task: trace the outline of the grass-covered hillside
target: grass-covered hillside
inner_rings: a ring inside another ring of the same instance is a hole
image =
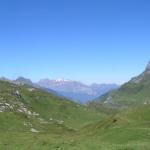
[[[133,79],[124,85],[120,89],[102,97],[102,101],[100,104],[96,101],[92,102],[86,107],[46,92],[43,90],[25,85],[18,85],[5,81],[0,81],[0,134],[1,132],[0,141],[0,150],[77,150],[145,150],[149,150],[150,144],[150,120],[149,87],[149,75],[147,71],[141,75]],[[119,109],[121,108],[127,108],[125,109]]]
[[[25,118],[29,118],[30,119],[35,118],[39,120],[43,120],[46,122],[54,122],[62,124],[69,126],[73,128],[77,128],[77,129],[91,122],[101,119],[102,115],[99,114],[92,111],[89,111],[87,108],[76,103],[74,103],[66,99],[59,97],[36,88],[25,86],[20,86],[4,81],[0,81],[0,111],[2,115],[6,113],[8,113],[19,116],[21,115]]]
[[[128,82],[121,86],[119,89],[102,96],[96,101],[99,102],[105,105],[114,107],[119,108],[126,108],[129,106],[134,105],[138,105],[145,104],[145,105],[150,103],[150,63],[149,63],[146,68],[144,72],[138,76],[133,78]]]
[[[123,110],[121,110],[117,113],[109,116],[103,120],[96,123],[90,124],[84,127],[81,132],[80,137],[83,141],[82,145],[89,145],[83,149],[85,150],[87,149],[104,150],[149,150],[150,146],[150,114],[150,105],[140,105],[142,106],[131,107],[127,109]]]
[[[89,110],[86,107],[70,101],[66,99],[62,98],[33,87],[22,85],[18,85],[5,81],[0,81],[0,130],[1,134],[0,139],[0,149],[9,149],[13,150],[20,149],[44,149],[43,145],[50,145],[45,149],[54,149],[53,146],[55,147],[55,143],[61,143],[61,140],[72,137],[70,134],[75,133],[79,130],[84,126],[90,123],[95,122],[102,119],[105,115]],[[68,138],[68,134],[70,135]]]

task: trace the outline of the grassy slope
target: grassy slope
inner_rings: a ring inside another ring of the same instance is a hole
[[[52,119],[51,121],[57,122],[58,121],[64,121],[64,125],[65,124],[74,128],[79,128],[88,123],[101,119],[102,115],[93,111],[90,111],[85,107],[70,101],[56,96],[52,94],[50,94],[44,91],[38,90],[40,89],[35,89],[32,91],[30,91],[30,88],[25,86],[17,86],[13,84],[11,84],[7,82],[0,81],[0,102],[11,103],[9,104],[20,105],[20,103],[23,103],[27,108],[27,109],[32,111],[33,112],[39,113],[40,117],[46,120],[46,121],[50,121],[50,119]],[[18,90],[21,96],[21,98],[17,97],[15,94],[16,90]]]
[[[142,83],[137,84],[133,83],[128,83],[124,85],[120,88],[120,89],[109,94],[108,96],[112,97],[113,104],[114,103],[118,105],[123,105],[127,106],[140,104],[144,104],[146,102],[150,102],[150,91],[149,93],[150,89],[150,84]]]
[[[19,149],[59,149],[60,145],[65,145],[62,147],[70,147],[71,140],[77,132],[75,129],[79,129],[88,124],[102,119],[104,115],[89,110],[85,107],[67,100],[37,89],[33,89],[30,87],[22,86],[18,86],[4,81],[0,81],[0,110],[4,105],[6,109],[2,112],[0,112],[0,134],[1,132],[0,141],[0,149],[8,149],[14,150]],[[34,116],[23,113],[17,112],[18,108],[20,109],[22,104],[23,104],[25,108],[31,112],[35,112],[39,114],[39,116]],[[31,132],[32,127],[33,128],[40,132],[36,133]],[[13,108],[11,109],[6,105],[10,104]],[[19,95],[16,94],[16,91],[19,91]]]
[[[94,139],[93,145],[95,145],[95,149],[97,148],[98,150],[98,146],[102,145],[103,148],[100,149],[125,150],[149,150],[150,144],[150,105],[140,105],[142,106],[130,107],[129,109],[121,111],[115,115],[111,116],[107,118],[102,121],[89,125],[84,129],[84,134],[89,133],[86,135],[93,138],[90,139]]]
[[[124,108],[132,106],[140,105],[146,103],[150,103],[150,74],[149,74],[146,69],[142,74],[136,77],[131,79],[131,80],[123,85],[117,90],[111,92],[105,95],[104,95],[98,99],[97,100],[96,102],[107,106],[119,108]]]
[[[6,82],[0,82],[0,102],[4,101],[18,105],[19,105],[19,102],[23,102],[29,110],[34,111],[41,115],[37,117],[29,117],[25,114],[16,113],[15,111],[9,111],[0,113],[0,134],[1,132],[0,141],[0,149],[5,150],[24,150],[28,149],[35,150],[90,150],[92,149],[97,150],[149,150],[150,144],[150,114],[150,105],[143,105],[130,108],[126,110],[121,110],[118,114],[114,113],[105,118],[102,114],[91,111],[84,107],[64,99],[59,98],[53,95],[37,89],[32,91],[29,91],[28,87],[11,85]],[[21,95],[21,98],[15,97],[14,92],[18,89]],[[29,130],[33,127],[41,132],[38,133],[34,133]],[[43,119],[49,123],[40,123],[39,117]],[[63,124],[59,124],[58,120],[62,120],[65,122]],[[30,123],[25,126],[24,123]],[[73,130],[73,129],[77,129],[79,131]],[[54,120],[50,120],[51,117]],[[72,130],[69,127],[73,128]]]
[[[150,121],[149,123],[150,117],[150,105],[144,105],[136,107],[126,110],[122,111],[118,114],[114,115],[92,124],[88,125],[76,132],[65,131],[61,132],[62,130],[57,134],[51,133],[51,131],[45,132],[36,133],[26,132],[16,132],[12,131],[6,132],[0,137],[1,145],[3,149],[11,149],[12,144],[14,150],[26,149],[41,150],[39,149],[46,150],[59,150],[57,149],[64,150],[92,150],[90,149],[99,150],[149,150],[150,144]],[[114,120],[118,120],[115,123]],[[55,131],[56,128],[52,129]],[[10,135],[11,139],[9,137]]]
[[[53,120],[59,120],[64,121],[65,124],[74,128],[79,128],[91,122],[101,119],[102,115],[101,116],[98,112],[97,115],[94,111],[90,111],[85,107],[70,101],[62,98],[58,98],[58,97],[43,91],[41,93],[41,90],[37,90],[29,93],[25,88],[21,88],[20,90],[22,94],[22,100],[27,106],[40,114],[42,118],[43,118],[46,120],[50,120],[50,118],[53,118]]]

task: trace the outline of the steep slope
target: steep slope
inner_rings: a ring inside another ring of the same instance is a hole
[[[104,104],[108,106],[110,106],[120,108],[127,107],[133,105],[147,104],[150,103],[150,68],[150,62],[149,62],[144,72],[138,76],[133,78],[128,82],[123,85],[117,90],[109,93],[99,98],[99,101]]]
[[[78,128],[85,124],[86,124],[91,121],[93,121],[99,119],[100,115],[93,112],[91,112],[85,108],[85,107],[65,99],[46,92],[43,90],[32,87],[30,87],[26,85],[18,85],[4,81],[0,81],[0,111],[2,114],[6,112],[11,112],[15,114],[22,114],[30,118],[31,117],[35,117],[39,119],[40,118],[46,121],[46,122],[49,121],[61,123],[65,125],[70,126],[73,128]]]

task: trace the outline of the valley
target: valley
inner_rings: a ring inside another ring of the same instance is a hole
[[[0,104],[0,150],[150,150],[150,60],[150,29],[150,1],[136,0],[0,0]]]
[[[71,101],[62,97],[38,88],[24,84],[16,84],[9,81],[0,80],[0,130],[1,134],[0,139],[0,149],[9,150],[21,150],[26,149],[41,150],[92,150],[90,149],[99,150],[149,150],[150,144],[149,145],[150,133],[150,105],[148,100],[149,94],[147,89],[149,86],[149,73],[145,69],[143,77],[140,81],[135,83],[136,77],[132,83],[133,79],[123,85],[117,90],[103,96],[101,101],[97,100],[92,101],[86,105],[82,105]],[[114,92],[115,94],[114,99],[111,99],[111,103],[107,102],[109,98]],[[135,100],[132,101],[134,96]],[[145,104],[145,99],[147,100]]]

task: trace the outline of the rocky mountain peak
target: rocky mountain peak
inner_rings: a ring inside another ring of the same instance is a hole
[[[149,61],[146,67],[145,72],[148,74],[150,74],[150,61]]]
[[[146,79],[146,77],[150,75],[150,61],[149,61],[143,73],[142,73],[138,76],[132,78],[130,82],[135,83],[139,83],[145,79]]]
[[[23,77],[18,77],[15,81],[15,83],[19,84],[23,84],[32,85],[33,84],[31,80]]]

